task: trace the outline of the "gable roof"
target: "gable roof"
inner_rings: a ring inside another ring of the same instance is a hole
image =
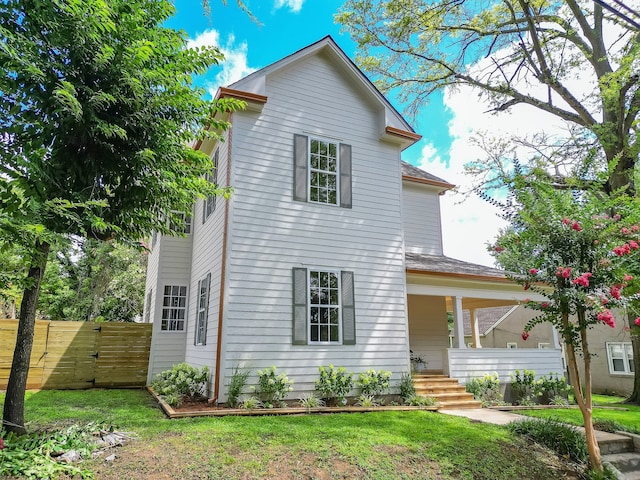
[[[251,103],[251,99],[257,99],[257,104],[262,104],[268,101],[265,90],[266,77],[273,73],[281,70],[292,64],[310,56],[322,54],[333,62],[352,81],[354,86],[375,103],[384,111],[384,131],[380,133],[382,138],[399,143],[403,149],[417,142],[421,137],[386,98],[335,42],[331,36],[327,36],[311,44],[219,90],[216,97],[230,96],[243,99]]]
[[[512,312],[517,306],[505,306],[476,309],[476,313],[478,320],[478,327],[479,335],[483,336]],[[464,336],[471,336],[470,311],[468,310],[463,310],[464,324]]]

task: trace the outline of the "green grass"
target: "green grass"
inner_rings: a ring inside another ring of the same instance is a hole
[[[24,408],[29,430],[50,429],[74,423],[101,421],[114,425],[120,430],[137,433],[138,439],[116,450],[117,460],[106,465],[103,460],[91,460],[84,463],[99,479],[178,478],[345,478],[390,479],[432,478],[445,479],[502,479],[525,478],[548,479],[561,478],[564,467],[546,451],[533,448],[521,438],[501,427],[471,423],[465,419],[424,411],[318,415],[167,419],[144,390],[103,390],[96,389],[83,391],[52,391],[28,392]]]
[[[618,423],[631,432],[640,433],[640,406],[623,404],[624,398],[615,396],[593,395],[593,401],[594,405],[593,414],[594,421],[612,421]],[[563,422],[579,426],[583,426],[583,419],[580,409],[560,409],[526,410],[518,411],[519,414],[535,417],[544,418],[555,418]],[[623,408],[624,410],[601,408],[597,406]]]

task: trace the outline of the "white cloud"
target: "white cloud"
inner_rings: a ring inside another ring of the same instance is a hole
[[[303,6],[304,0],[276,0],[274,5],[275,9],[279,9],[285,7],[289,8],[292,12],[297,13],[301,10],[302,6]]]
[[[207,82],[206,86],[211,96],[214,96],[219,87],[228,85],[255,71],[257,68],[249,67],[247,58],[248,46],[245,41],[235,46],[235,36],[229,35],[224,46],[220,40],[220,35],[218,31],[212,29],[204,31],[188,42],[188,47],[215,46],[219,48],[225,57],[220,66],[220,70],[215,76],[213,81]]]

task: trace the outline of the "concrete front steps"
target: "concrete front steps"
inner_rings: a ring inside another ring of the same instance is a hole
[[[602,455],[602,461],[608,463],[614,467],[620,475],[617,476],[626,480],[640,480],[640,451],[636,448],[640,446],[640,436],[618,432],[621,434],[610,434],[612,439],[602,438],[602,432],[597,432],[598,440]]]
[[[458,379],[452,379],[440,372],[427,372],[413,375],[413,382],[417,395],[421,395],[435,398],[439,405],[439,409],[473,409],[482,407],[481,403],[474,400],[473,394],[467,392],[464,386],[459,384]]]

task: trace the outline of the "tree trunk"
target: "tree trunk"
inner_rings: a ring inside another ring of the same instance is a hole
[[[640,335],[632,334],[631,336],[631,340],[633,352],[634,376],[634,383],[633,390],[631,395],[626,401],[626,403],[630,403],[640,405]],[[634,318],[629,320],[633,322]]]
[[[16,343],[5,399],[2,426],[8,431],[22,435],[26,433],[24,418],[24,400],[29,370],[30,358],[33,344],[37,303],[50,245],[44,242],[36,240],[35,251],[27,277],[27,285],[22,298]]]

